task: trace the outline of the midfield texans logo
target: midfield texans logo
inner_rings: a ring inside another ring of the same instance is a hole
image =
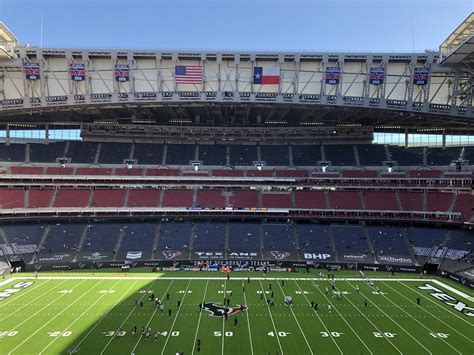
[[[249,308],[246,306],[228,307],[224,307],[216,305],[213,303],[205,303],[203,308],[207,311],[211,313],[212,316],[219,317],[223,317],[225,313],[226,314],[229,315],[233,315],[238,313],[242,311],[245,311]]]

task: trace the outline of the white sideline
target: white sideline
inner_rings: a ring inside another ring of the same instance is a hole
[[[137,277],[129,276],[40,276],[36,279],[41,279],[47,280],[51,279],[66,280],[71,280],[75,279],[80,280],[105,280],[110,279],[133,280],[200,280],[221,280],[224,278],[218,277],[173,277],[165,276],[161,277],[157,276],[135,276]],[[419,278],[415,279],[403,278],[378,278],[372,277],[371,280],[388,282],[392,281],[399,282],[432,282],[471,302],[474,302],[474,297],[470,296],[465,293],[438,280],[429,278]],[[299,281],[297,280],[306,281],[321,281],[318,277],[310,278],[291,278],[251,277],[251,280],[261,281],[266,280],[277,280]],[[32,276],[22,276],[20,277],[15,277],[8,280],[30,280],[36,278]],[[335,278],[336,281],[361,281],[361,278]],[[247,277],[242,277],[240,278],[234,277],[233,280],[247,280]]]
[[[14,281],[16,279],[14,278],[10,278],[5,280],[1,282],[0,283],[0,287],[5,285],[9,283]]]

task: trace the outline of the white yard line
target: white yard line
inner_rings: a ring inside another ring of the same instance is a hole
[[[297,318],[292,308],[292,306],[288,306],[295,320],[302,335],[311,354],[314,354],[310,345],[305,335]],[[280,282],[277,281],[277,283],[282,292],[283,296],[286,296]]]
[[[329,329],[327,328],[325,324],[322,320],[317,312],[313,308],[312,310],[316,315],[318,319],[321,323],[328,334],[330,333]],[[301,293],[304,297],[310,306],[311,304],[311,302],[310,302],[297,282],[295,280],[295,283],[298,288],[301,292]],[[341,354],[343,354],[343,352],[335,340],[334,337],[331,337],[331,339]]]
[[[350,299],[350,298],[343,294],[341,295],[360,313],[374,328],[376,330],[380,333],[384,333],[362,312],[360,310]],[[388,338],[386,337],[382,338],[386,340],[401,354],[403,353],[398,349],[398,347]],[[313,282],[314,285],[317,289],[317,285]]]
[[[51,318],[45,323],[24,340],[20,343],[14,348],[10,350],[8,354],[10,354],[20,347],[36,334],[42,329],[50,323],[59,316],[65,312],[63,311],[65,311],[71,307],[78,301],[90,292],[96,288],[90,288],[89,290],[85,292],[71,303],[67,307],[63,309],[53,317]],[[100,283],[96,284],[99,285]]]
[[[61,331],[61,333],[63,333],[69,329],[79,320],[94,306],[104,297],[108,294],[105,293],[96,299],[97,300],[90,305],[89,305],[87,309],[74,319],[66,328]],[[56,341],[61,338],[59,337],[55,337],[50,343],[39,352],[40,355]],[[119,280],[118,279],[116,283],[112,285],[112,289],[121,281]]]
[[[148,329],[149,326],[157,312],[159,308],[155,306],[155,309],[145,327],[145,329]],[[175,281],[172,281],[164,292],[160,300],[163,300],[165,297],[171,286],[174,282]],[[141,333],[140,336],[135,345],[131,353],[133,354],[138,346],[143,336]]]
[[[284,354],[281,343],[279,337],[278,332],[275,325],[272,314],[271,315],[270,307],[268,306],[267,297],[264,290],[261,280],[259,280],[261,288],[261,290],[263,293],[265,297],[265,300],[267,303],[265,306],[267,309],[270,316],[274,331],[275,331],[275,336],[277,339],[281,353],[283,355],[285,355]]]
[[[343,315],[339,312],[338,308],[334,306],[334,305],[326,295],[317,287],[316,287],[321,294],[328,302],[334,309],[339,315],[346,324],[352,331],[354,334],[361,342],[369,352],[370,354],[374,354],[368,346],[357,333],[352,327],[348,321],[347,323],[347,321]]]
[[[12,297],[12,299],[5,302],[2,301],[1,305],[0,303],[0,308],[5,306],[13,302],[14,302],[25,295],[34,290],[37,290],[38,287],[40,287],[45,284],[52,280],[45,280],[47,281],[43,282],[37,286],[37,288],[34,287],[30,287],[26,290],[22,291],[18,296]],[[10,280],[14,280],[16,279],[12,279]]]
[[[445,284],[438,280],[434,279],[430,281],[456,294],[457,295],[462,297],[470,301],[470,302],[474,302],[474,297],[472,297],[455,288]]]
[[[463,337],[472,343],[474,342],[472,339],[466,336],[445,322],[441,319],[436,317],[421,306],[419,308],[430,315],[434,318],[435,318],[451,329],[459,335]],[[383,283],[383,284],[391,289],[410,302],[413,302],[413,300],[411,300],[400,292],[396,290],[397,289],[391,287],[387,284]],[[472,327],[473,325],[468,322],[471,326]],[[442,307],[441,307],[441,308],[445,309]]]
[[[47,304],[39,310],[33,314],[29,317],[24,320],[20,323],[16,324],[16,325],[11,331],[15,330],[22,325],[38,314],[43,310],[50,306],[52,304],[57,300],[60,298],[65,296],[67,294],[61,294],[61,295],[57,297],[53,300]],[[81,284],[86,281],[82,281],[73,288],[73,289]],[[60,284],[62,284],[68,281],[65,281]]]
[[[0,287],[12,282],[16,280],[16,278],[14,277],[6,279],[4,281],[0,282]]]
[[[404,332],[418,344],[424,349],[431,355],[432,353],[431,351],[422,344],[413,336],[398,323],[386,313],[374,302],[369,298],[365,296],[363,292],[359,290],[359,292],[366,300],[372,304],[389,319],[395,324]],[[347,282],[351,287],[355,289],[349,282]]]
[[[17,312],[30,305],[33,303],[38,302],[39,299],[44,296],[48,295],[54,290],[60,286],[67,281],[65,281],[61,283],[52,288],[53,289],[48,290],[48,292],[41,295],[20,307],[20,308],[15,309],[12,313],[3,316],[2,321],[3,321],[7,318],[17,313]],[[33,288],[31,290],[35,289],[36,290],[38,290],[37,289]]]
[[[243,292],[244,297],[244,301],[247,307],[246,314],[247,321],[248,325],[248,330],[250,342],[251,352],[252,355],[254,354],[252,337],[251,332],[251,330],[249,318],[249,307],[247,302],[246,293],[247,292]],[[244,282],[246,281],[241,281]]]
[[[416,293],[423,296],[423,297],[447,312],[448,313],[453,315],[472,327],[473,326],[472,323],[471,323],[454,312],[451,311],[451,308],[448,308],[444,307],[439,303],[432,299],[427,295],[417,289],[418,288],[411,289],[407,286],[400,282],[400,284],[409,289],[414,291]]]
[[[396,307],[415,321],[428,331],[432,333],[436,333],[429,328],[422,322],[421,322],[410,314],[410,313],[406,311],[395,302],[394,302],[388,297],[384,294],[382,292],[382,296],[386,299]],[[454,347],[445,340],[442,338],[438,338],[445,343],[455,351],[459,354],[462,354],[459,350]]]
[[[174,319],[169,332],[166,339],[161,355],[162,355],[165,353],[166,347],[168,343],[172,332],[179,313],[183,305],[184,300],[188,293],[189,285],[190,287],[191,280],[189,280],[185,293],[181,301],[181,304],[177,311]]]
[[[127,316],[123,321],[119,327],[120,330],[133,313],[134,311],[137,307],[135,304],[132,309]],[[101,351],[100,354],[102,355],[104,352],[108,347],[113,340],[114,340],[116,333],[110,339]],[[152,287],[157,279],[155,279],[155,281],[150,284],[146,292],[141,295],[140,301],[142,301],[146,294],[147,296],[148,294],[148,292]]]
[[[120,297],[115,303],[101,318],[89,331],[81,340],[78,344],[73,347],[75,348],[79,347],[79,345],[83,343],[83,342],[92,332],[109,314],[121,301],[124,297],[128,295],[128,293],[133,286],[139,281],[137,279]]]
[[[193,345],[193,349],[191,355],[193,355],[196,347],[196,343],[199,329],[203,311],[204,311],[203,307],[204,307],[205,300],[208,286],[209,282],[209,280],[207,280],[204,294],[202,304],[203,305],[200,311],[200,313],[196,330]]]
[[[222,335],[221,350],[221,354],[224,355],[224,349],[225,331],[225,323],[226,321],[224,315],[222,317]],[[227,280],[225,280],[224,283],[224,301],[225,299],[224,305],[224,309],[227,307],[227,303],[226,305],[227,299]]]

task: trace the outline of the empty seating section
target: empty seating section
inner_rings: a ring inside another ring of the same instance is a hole
[[[256,222],[228,222],[228,246],[231,252],[234,251],[260,251],[260,224]]]
[[[159,250],[182,250],[189,249],[189,245],[192,229],[192,224],[188,222],[175,223],[173,222],[167,222],[165,223],[161,223],[160,236],[157,248]]]
[[[378,173],[374,170],[343,170],[341,175],[345,178],[373,178],[377,177]]]
[[[430,252],[437,246],[440,246],[443,242],[446,235],[446,230],[442,229],[430,228],[416,227],[412,227],[407,229],[407,236],[409,241],[413,248],[416,255],[421,256],[429,256]]]
[[[22,225],[3,225],[2,228],[9,243],[12,249],[12,254],[31,254],[35,252],[43,234],[45,226],[40,224],[24,224]]]
[[[292,207],[291,200],[291,194],[289,193],[262,193],[262,207],[267,208],[290,208]]]
[[[318,145],[294,145],[292,147],[293,166],[316,166],[318,162],[322,160],[321,157],[321,147]]]
[[[226,206],[225,198],[223,195],[223,191],[217,189],[215,190],[198,190],[196,194],[196,205],[202,207],[218,208],[222,208]]]
[[[300,170],[288,169],[286,170],[276,170],[276,176],[279,177],[305,177],[309,176],[308,171],[306,170]]]
[[[74,169],[70,167],[47,167],[46,172],[46,174],[51,175],[73,175]]]
[[[409,255],[408,248],[404,236],[403,236],[401,228],[397,227],[383,226],[372,226],[366,228],[372,241],[373,246],[379,256],[386,255]]]
[[[163,160],[163,152],[164,146],[160,144],[135,144],[133,159],[137,160],[137,164],[142,165],[161,165]]]
[[[26,144],[13,144],[7,145],[4,143],[0,143],[0,162],[24,162],[25,158]]]
[[[399,194],[403,210],[406,211],[422,211],[423,207],[423,195],[421,192],[401,191],[400,190]]]
[[[448,211],[454,195],[452,193],[436,192],[428,192],[427,195],[427,211]]]
[[[354,166],[356,165],[354,149],[354,145],[325,145],[323,146],[325,153],[326,161],[330,161],[332,166]]]
[[[98,147],[98,143],[92,142],[70,142],[69,148],[66,157],[71,159],[71,163],[89,164],[93,164],[95,160],[96,154]]]
[[[275,250],[279,251],[290,250],[295,250],[296,245],[293,224],[290,223],[284,224],[263,223],[263,241],[265,250]]]
[[[116,168],[114,172],[115,175],[122,176],[139,176],[143,175],[144,170],[140,168],[130,168],[130,170],[127,166],[127,168]]]
[[[80,239],[87,225],[83,224],[67,223],[58,223],[52,226],[49,231],[40,253],[55,253],[62,252],[75,253],[77,249]]]
[[[11,169],[11,173],[14,174],[22,174],[26,175],[35,174],[43,174],[44,170],[42,166],[12,166]]]
[[[234,195],[229,198],[230,205],[235,208],[255,208],[259,207],[258,196],[258,192],[254,190],[234,190]]]
[[[24,190],[22,189],[1,189],[0,192],[0,209],[23,208],[24,206]]]
[[[112,175],[113,169],[109,168],[84,168],[78,167],[76,171],[76,174],[79,175]]]
[[[191,207],[193,204],[193,190],[177,189],[175,190],[163,190],[163,194],[162,207]]]
[[[151,168],[146,170],[146,175],[149,176],[179,176],[180,174],[180,170],[178,169],[169,169],[165,168],[159,169],[155,169]]]
[[[265,169],[261,170],[247,170],[246,173],[247,177],[269,177],[273,176],[273,170],[268,169]]]
[[[324,196],[324,192],[320,191],[295,191],[295,200],[296,208],[326,209],[327,208],[326,203]]]
[[[202,161],[204,165],[221,166],[225,166],[226,164],[227,150],[227,146],[223,145],[199,145],[198,150],[199,148],[199,156],[198,160]]]
[[[438,148],[431,148],[427,149],[427,165],[430,166],[434,165],[441,166],[449,166],[452,161],[456,161],[460,158],[461,148],[459,147],[454,147],[450,148],[444,148],[446,149]]]
[[[358,150],[359,160],[361,166],[382,166],[384,161],[387,161],[386,151],[384,145],[371,144],[364,145],[358,145],[356,146]]]
[[[374,210],[389,210],[393,211],[400,210],[396,200],[396,196],[394,192],[388,191],[365,191],[364,194],[365,203],[367,209]]]
[[[362,209],[358,191],[329,191],[328,194],[331,208],[338,209]]]
[[[91,203],[91,207],[122,207],[124,201],[126,190],[118,190],[98,189],[94,191],[93,196]]]
[[[250,145],[229,145],[230,153],[230,164],[234,166],[251,166],[255,160],[257,162],[257,147]]]
[[[225,176],[236,177],[240,177],[244,176],[244,170],[226,169],[216,169],[212,170],[212,175],[215,176]]]
[[[189,165],[191,161],[197,160],[195,158],[196,145],[182,144],[183,145],[177,144],[167,144],[166,161],[166,165]]]
[[[299,242],[299,246],[301,251],[305,252],[328,253],[332,253],[332,248],[329,235],[329,225],[309,224],[296,224],[296,230]]]
[[[474,232],[466,230],[451,230],[448,235],[444,245],[448,248],[446,254],[446,258],[454,260],[458,260],[470,253],[472,249],[474,238]]]
[[[460,212],[463,214],[463,217],[465,221],[469,221],[473,216],[474,202],[474,196],[471,194],[460,194],[456,196],[456,200],[455,202],[453,211]]]
[[[214,250],[224,250],[225,246],[225,235],[226,227],[225,223],[213,222],[214,223],[198,222],[194,223],[193,244],[193,250],[197,251]]]
[[[397,162],[398,166],[419,166],[423,165],[424,148],[413,148],[407,149],[403,147],[390,146],[388,147],[390,155],[388,160]]]
[[[442,171],[438,170],[411,170],[408,175],[410,176],[408,177],[421,178],[438,178],[442,176]]]
[[[360,226],[348,226],[332,225],[332,233],[336,247],[336,251],[344,253],[354,253],[369,254],[369,248],[366,236],[364,232],[364,227]]]
[[[36,143],[32,143],[28,146],[30,146],[30,161],[32,162],[51,163],[56,162],[58,158],[62,158],[65,157],[65,153],[66,143],[64,142],[57,142],[55,143],[44,144]]]
[[[285,145],[273,145],[269,146],[265,145],[260,146],[261,160],[265,162],[267,166],[289,166],[289,147]]]
[[[57,193],[54,202],[53,207],[86,207],[89,199],[90,193],[91,193],[89,189],[61,189],[57,191]]]
[[[149,223],[132,223],[124,225],[123,230],[123,238],[120,245],[120,251],[125,253],[129,251],[151,251],[152,249],[154,240],[156,235],[157,225],[156,223],[151,222]]]
[[[128,207],[158,207],[160,199],[161,194],[161,190],[130,190],[129,193],[127,204]]]
[[[114,223],[99,223],[95,224],[89,224],[87,227],[87,231],[85,237],[84,242],[80,251],[83,252],[116,252],[115,248],[122,229],[123,228],[122,224]]]
[[[127,143],[102,143],[100,152],[99,161],[100,164],[124,164],[124,161],[130,158],[131,144]]]
[[[30,189],[28,193],[28,208],[34,208],[49,207],[52,198],[54,193],[54,189],[46,189],[42,190],[38,189]]]
[[[464,147],[463,160],[469,161],[469,165],[473,166],[474,164],[474,146]]]

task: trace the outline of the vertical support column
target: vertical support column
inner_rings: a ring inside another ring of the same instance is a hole
[[[345,56],[343,55],[339,55],[337,65],[340,69],[340,78],[339,82],[336,86],[336,103],[339,105],[343,105],[343,101],[342,88],[344,77],[344,66]]]
[[[90,103],[91,94],[93,93],[92,86],[92,79],[90,75],[90,72],[93,67],[92,63],[90,59],[89,54],[87,51],[83,51],[82,55],[82,59],[85,65],[86,76],[85,91],[85,101],[86,103]]]
[[[327,66],[328,59],[328,55],[327,54],[323,54],[323,58],[321,64],[322,76],[321,80],[320,99],[322,104],[328,103],[327,102],[326,91],[325,74]]]
[[[162,87],[161,65],[161,59],[162,61],[161,53],[157,52],[155,55],[155,66],[157,70],[157,78],[156,76],[157,84],[157,100],[161,101],[163,88]]]
[[[49,126],[47,123],[45,126],[45,143],[48,144],[49,144]]]
[[[408,136],[409,137],[408,133],[408,129],[405,129],[405,145],[404,143],[405,148],[408,148],[409,142]]]
[[[235,91],[233,97],[234,95],[234,101],[240,99],[240,91],[239,82],[240,76],[239,72],[240,56],[239,54],[235,54],[234,56],[235,72],[236,70],[235,77]],[[253,76],[253,71],[252,74]]]
[[[6,145],[10,145],[11,141],[10,136],[10,125],[7,125],[6,128]]]
[[[130,97],[135,95],[135,86],[134,69],[136,65],[136,62],[133,56],[133,52],[128,52],[127,57],[129,69],[129,85],[128,100],[130,101],[134,99]]]
[[[119,83],[115,78],[115,65],[116,65],[118,61],[117,56],[117,52],[113,51],[112,53],[111,51],[111,67],[113,91],[112,94],[112,102],[118,102],[118,95],[120,91]]]
[[[223,60],[222,59],[222,54],[218,52],[216,60],[217,66],[217,76],[216,74],[217,86],[216,91],[217,91],[216,95],[216,99],[218,100],[222,100],[223,95],[222,90],[222,86],[221,73]]]
[[[293,88],[293,102],[299,102],[299,93],[300,95],[299,88],[299,73],[301,69],[300,55],[299,54],[295,54],[294,61],[294,67]]]

